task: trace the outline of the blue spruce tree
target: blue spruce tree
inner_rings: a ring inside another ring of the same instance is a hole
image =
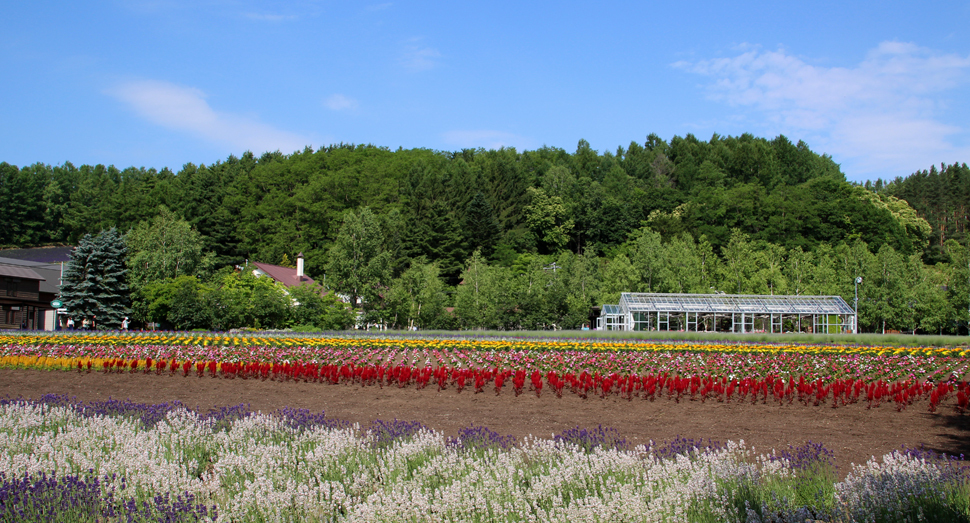
[[[113,228],[94,236],[87,234],[82,238],[77,248],[72,252],[71,259],[65,270],[61,290],[61,299],[78,326],[86,319],[91,320],[96,327],[102,329],[120,328],[123,319],[130,314],[129,306],[130,300],[127,278],[126,257],[127,253],[124,237]]]

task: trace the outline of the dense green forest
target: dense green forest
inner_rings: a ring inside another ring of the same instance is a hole
[[[905,178],[900,177],[888,183],[878,180],[874,183],[867,182],[865,187],[881,194],[887,194],[906,201],[927,221],[931,228],[928,247],[925,252],[926,261],[933,264],[947,261],[946,242],[952,239],[966,246],[968,239],[967,232],[970,222],[970,170],[965,164],[941,165],[939,170],[934,166],[927,170],[917,172]]]
[[[967,255],[967,207],[970,173],[965,164],[934,168],[886,183],[851,184],[831,158],[781,136],[770,140],[747,135],[699,140],[691,135],[664,140],[654,134],[611,152],[597,152],[581,139],[574,153],[548,146],[532,151],[470,149],[453,152],[343,144],[291,154],[250,152],[209,165],[186,164],[181,170],[38,164],[19,167],[0,162],[0,246],[75,244],[86,234],[114,228],[128,232],[131,260],[153,258],[150,235],[164,229],[191,240],[191,259],[172,268],[132,274],[136,312],[145,320],[161,284],[193,279],[198,300],[207,286],[225,286],[225,267],[251,260],[278,264],[304,252],[308,274],[341,294],[360,297],[371,320],[399,327],[526,328],[575,327],[588,321],[589,306],[617,300],[620,291],[841,294],[852,304],[854,279],[860,275],[860,325],[866,330],[966,331],[970,293],[970,259]],[[214,326],[212,318],[189,319],[182,326]],[[261,325],[298,321],[282,315]]]

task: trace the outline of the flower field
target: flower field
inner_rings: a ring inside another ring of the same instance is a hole
[[[511,440],[482,427],[468,427],[451,439],[418,423],[376,421],[364,429],[304,411],[286,409],[263,415],[238,406],[200,413],[178,404],[144,405],[115,401],[80,404],[57,396],[33,400],[0,401],[0,521],[673,521],[966,521],[970,516],[970,479],[964,462],[914,450],[901,450],[855,468],[841,481],[836,481],[830,453],[823,445],[808,444],[759,455],[740,442],[723,444],[682,439],[658,444],[632,446],[611,429],[569,430],[548,439]]]
[[[836,471],[831,450],[811,442],[760,454],[740,440],[723,443],[682,439],[634,445],[609,428],[559,430],[549,438],[503,436],[475,423],[450,436],[417,422],[376,420],[356,425],[304,410],[285,408],[265,414],[240,406],[201,411],[179,403],[141,404],[118,400],[80,402],[61,395],[33,399],[0,399],[0,521],[741,521],[970,521],[970,470],[964,461],[909,448]],[[536,402],[624,405],[630,402],[662,402],[674,409],[723,403],[750,413],[774,409],[803,413],[879,412],[889,407],[888,417],[907,417],[914,408],[966,420],[970,355],[965,348],[907,348],[834,345],[477,337],[235,335],[184,333],[0,333],[0,368],[48,370],[52,378],[69,372],[82,382],[197,383],[245,384],[247,380],[300,384],[300,390],[335,386],[372,398],[376,392],[425,389],[435,398],[481,394],[518,405],[526,395]]]
[[[451,337],[443,338],[347,336],[238,336],[222,334],[171,333],[105,334],[72,333],[66,334],[0,334],[0,367],[57,369],[81,372],[127,373],[138,372],[203,378],[287,380],[380,387],[411,387],[499,394],[574,394],[584,398],[615,396],[631,400],[743,402],[836,407],[859,403],[871,408],[887,403],[901,410],[917,404],[935,412],[941,405],[952,404],[960,413],[970,408],[970,390],[967,379],[970,350],[963,348],[727,343],[667,342],[622,340]]]

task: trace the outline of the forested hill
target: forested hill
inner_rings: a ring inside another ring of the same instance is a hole
[[[932,229],[929,245],[924,257],[930,264],[945,261],[949,258],[945,248],[946,240],[954,240],[966,246],[968,227],[970,223],[970,170],[965,162],[961,164],[942,165],[938,171],[935,165],[929,169],[917,172],[905,178],[897,178],[886,185],[879,179],[874,184],[867,183],[867,187],[881,194],[891,195],[906,201],[928,222]]]
[[[495,263],[509,265],[522,252],[545,254],[565,250],[611,254],[636,230],[647,225],[667,239],[686,233],[697,239],[704,237],[718,253],[736,228],[753,240],[811,252],[821,244],[835,245],[860,239],[875,253],[885,244],[906,255],[925,249],[931,230],[897,195],[932,217],[937,210],[924,211],[909,178],[878,192],[850,184],[830,157],[814,153],[803,141],[795,145],[782,135],[770,140],[747,135],[699,140],[690,135],[665,141],[655,135],[612,152],[596,152],[582,139],[573,153],[550,147],[520,152],[512,149],[441,152],[423,149],[393,150],[369,145],[338,145],[291,154],[267,153],[258,157],[249,152],[209,165],[187,164],[180,170],[40,164],[19,167],[0,162],[0,246],[22,246],[76,242],[83,234],[117,226],[122,232],[158,215],[161,205],[173,210],[198,230],[221,262],[247,259],[274,263],[303,251],[309,274],[321,274],[345,211],[367,205],[381,221],[396,272],[417,256],[439,263],[443,274],[454,276],[477,247]],[[945,179],[934,186],[954,202],[939,213],[944,223],[951,212],[965,213],[966,194],[954,194]],[[966,178],[966,166],[951,170]],[[911,180],[943,176],[931,173]]]

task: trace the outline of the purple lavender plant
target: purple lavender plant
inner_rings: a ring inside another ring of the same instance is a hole
[[[561,441],[578,445],[582,449],[587,452],[599,447],[606,449],[629,450],[629,445],[625,438],[622,438],[614,428],[604,428],[601,424],[595,429],[582,429],[577,427],[563,431],[561,434],[554,435],[553,440]]]
[[[659,446],[655,445],[651,447],[654,457],[659,460],[668,459],[678,455],[683,455],[692,456],[698,451],[702,453],[722,449],[726,446],[719,442],[708,439],[706,443],[703,439],[685,438],[681,436],[677,436],[674,440],[665,443]]]
[[[145,500],[140,502],[130,499],[126,500],[120,504],[118,512],[126,517],[126,521],[147,522],[184,523],[204,521],[215,521],[218,516],[215,506],[209,507],[204,504],[197,502],[195,495],[187,492],[179,495],[173,500],[169,494],[156,495],[149,501]]]
[[[138,501],[131,499],[117,500],[114,489],[108,486],[117,478],[113,476],[100,479],[90,469],[86,474],[60,476],[42,473],[8,478],[4,472],[0,472],[0,522],[32,522],[99,523],[107,520],[114,521],[143,522],[156,521],[176,523],[216,520],[217,514],[215,506],[210,507],[197,501],[194,495],[186,492],[172,499],[169,494],[155,496],[151,501]]]
[[[345,421],[332,418],[326,418],[324,410],[317,414],[312,413],[307,409],[301,409],[285,407],[277,410],[273,414],[281,418],[291,427],[300,431],[312,428],[322,427],[330,429],[338,429],[350,427],[351,423]]]
[[[912,457],[926,461],[938,461],[952,463],[965,463],[965,458],[964,454],[954,455],[938,452],[935,450],[927,448],[923,445],[916,447],[910,447],[903,445],[900,450],[905,454]]]
[[[240,404],[235,406],[225,406],[217,408],[211,408],[206,414],[201,417],[212,422],[214,430],[227,430],[235,421],[243,419],[253,414],[249,404]]]
[[[497,448],[505,450],[515,445],[516,441],[515,437],[511,435],[502,436],[497,433],[483,426],[478,426],[472,425],[465,428],[459,429],[457,438],[449,438],[448,444],[455,447],[459,447],[465,450],[472,450]]]
[[[819,472],[825,470],[834,470],[834,452],[826,448],[820,443],[814,443],[809,441],[804,444],[797,447],[790,445],[778,455],[773,455],[769,456],[769,460],[776,461],[783,459],[788,460],[792,469],[797,472]]]
[[[942,470],[942,481],[949,483],[961,483],[970,482],[970,463],[967,462],[963,454],[954,455],[938,452],[932,449],[928,449],[923,444],[919,447],[909,447],[903,444],[901,452],[911,457],[922,460],[928,463],[936,464]]]
[[[407,422],[395,419],[391,421],[376,420],[372,422],[369,430],[375,437],[374,445],[379,448],[388,446],[400,439],[412,437],[422,430],[429,430],[427,426],[417,421]]]
[[[25,403],[57,407],[66,407],[74,410],[83,416],[91,417],[98,416],[127,417],[140,420],[146,427],[151,428],[163,419],[170,411],[180,408],[187,408],[183,403],[176,401],[170,403],[152,404],[136,403],[129,400],[117,400],[110,398],[104,401],[94,401],[86,404],[66,395],[47,394],[36,400],[29,400],[21,398],[0,400],[0,405],[8,405],[14,403]]]
[[[113,399],[84,403],[65,395],[47,394],[35,401],[21,398],[13,399],[8,398],[0,400],[0,405],[7,405],[15,403],[22,403],[71,408],[81,415],[90,417],[97,416],[126,417],[140,420],[146,428],[153,428],[166,417],[169,412],[178,409],[200,412],[196,409],[192,409],[178,401],[155,404],[136,403],[129,400],[117,400]],[[282,408],[272,413],[282,418],[293,428],[300,430],[312,427],[342,428],[349,427],[349,422],[325,417],[324,411],[315,414],[306,409]],[[204,420],[213,421],[215,430],[227,429],[234,421],[246,418],[254,413],[249,404],[240,404],[235,406],[213,408],[199,416]]]
[[[102,499],[100,480],[91,473],[84,476],[70,476],[58,477],[41,473],[34,476],[8,477],[4,472],[0,472],[0,521],[8,522],[33,521],[63,521],[94,522],[113,505],[110,494]]]

